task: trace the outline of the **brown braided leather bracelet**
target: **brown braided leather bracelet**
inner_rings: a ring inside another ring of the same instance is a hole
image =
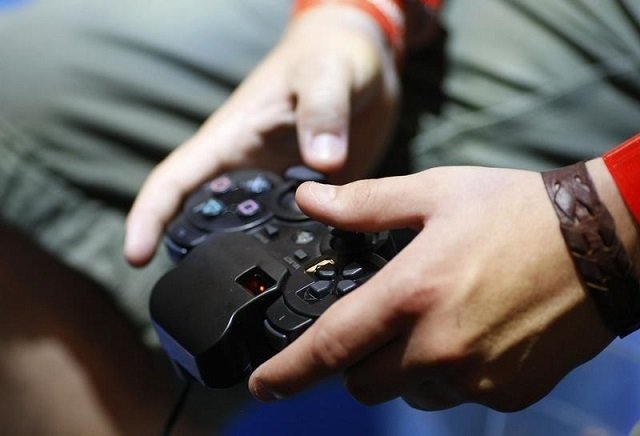
[[[640,281],[634,272],[633,265],[616,234],[614,220],[606,208],[600,201],[584,162],[567,167],[542,173],[544,184],[559,219],[561,231],[581,281],[594,300],[606,326],[622,338],[640,328]]]

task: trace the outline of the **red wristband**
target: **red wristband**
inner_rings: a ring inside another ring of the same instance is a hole
[[[292,15],[295,16],[308,9],[317,5],[330,3],[345,4],[356,8],[364,12],[376,21],[386,38],[394,53],[397,60],[402,58],[404,54],[405,24],[404,19],[404,1],[400,0],[295,0],[293,8]]]
[[[394,54],[398,66],[402,65],[407,43],[406,38],[406,28],[408,19],[413,19],[411,28],[415,31],[416,18],[425,15],[432,17],[441,7],[442,0],[294,0],[292,15],[296,16],[303,11],[320,4],[330,3],[347,4],[364,12],[374,19],[384,34]],[[421,28],[421,35],[412,39],[413,42],[425,39],[432,34],[431,29],[425,30]],[[412,6],[409,11],[413,14],[419,13],[410,17],[406,15],[408,6]],[[422,22],[419,18],[416,22]]]
[[[603,155],[603,159],[618,188],[619,191],[627,207],[635,218],[636,223],[640,224],[640,135],[635,136],[613,149],[607,152]]]

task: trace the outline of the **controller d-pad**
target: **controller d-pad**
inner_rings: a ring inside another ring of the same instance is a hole
[[[308,292],[314,297],[318,299],[321,299],[325,297],[330,294],[333,286],[332,282],[328,280],[321,280],[313,283],[309,286]]]
[[[315,273],[316,277],[322,280],[332,280],[336,277],[337,273],[335,268],[333,265],[329,264],[330,265],[324,265],[317,269]]]
[[[358,286],[357,283],[352,280],[340,280],[336,286],[336,292],[339,297],[344,295],[350,292],[356,288]]]
[[[353,280],[361,277],[365,274],[365,270],[361,264],[355,262],[348,265],[343,269],[342,274],[344,278]]]

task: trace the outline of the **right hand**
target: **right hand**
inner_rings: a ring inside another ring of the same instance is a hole
[[[197,133],[174,151],[152,171],[143,186],[128,216],[124,255],[132,265],[144,265],[152,258],[164,228],[176,213],[183,199],[201,183],[225,170],[251,166],[278,172],[301,161],[314,169],[328,173],[332,182],[342,182],[361,177],[374,168],[383,153],[386,140],[393,124],[399,89],[393,56],[378,26],[367,14],[346,5],[327,4],[306,11],[293,20],[281,41],[220,109],[209,118]]]
[[[520,170],[472,167],[441,167],[402,177],[359,181],[339,187],[314,183],[302,184],[295,196],[301,208],[309,217],[345,230],[372,231],[410,227],[419,231],[416,237],[383,268],[360,287],[335,302],[301,336],[254,371],[249,380],[250,391],[259,399],[268,401],[293,395],[332,375],[344,373],[346,387],[356,399],[366,404],[377,404],[401,396],[413,407],[433,411],[468,402],[479,403],[501,411],[518,411],[543,397],[571,370],[595,356],[615,337],[603,322],[594,303],[581,284],[539,173]],[[638,231],[601,159],[588,162],[589,171],[599,194],[616,221],[618,233],[628,252],[639,253]]]

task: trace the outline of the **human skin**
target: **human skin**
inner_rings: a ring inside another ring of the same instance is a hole
[[[124,255],[132,265],[145,265],[152,257],[164,228],[177,211],[182,200],[202,182],[223,171],[241,167],[256,167],[280,173],[289,166],[302,163],[330,175],[331,181],[342,182],[363,177],[375,167],[385,151],[387,138],[394,122],[399,95],[398,79],[393,57],[379,28],[371,18],[356,9],[339,5],[325,5],[306,12],[292,22],[281,41],[220,109],[211,116],[193,137],[180,146],[153,170],[142,187],[128,216]]]
[[[464,167],[442,167],[403,177],[361,181],[340,187],[308,183],[301,186],[296,198],[303,211],[313,218],[344,229],[368,231],[407,227],[420,230],[416,238],[368,282],[333,305],[296,341],[252,373],[248,386],[256,397],[265,401],[292,395],[331,375],[343,373],[347,390],[360,402],[374,404],[401,396],[413,407],[430,410],[446,408],[467,402],[480,403],[501,411],[518,411],[545,396],[570,370],[596,356],[615,336],[604,325],[591,298],[582,287],[562,237],[556,217],[539,173],[517,170]],[[614,216],[622,242],[638,267],[639,251],[637,230],[600,158],[587,164],[601,199]]]
[[[517,410],[541,398],[566,374],[604,349],[614,336],[603,325],[591,299],[581,287],[538,173],[503,169],[449,167],[434,169],[406,177],[361,181],[343,187],[323,188],[317,184],[303,184],[296,197],[301,207],[311,217],[341,228],[363,231],[410,227],[420,231],[416,238],[369,282],[331,307],[303,336],[254,372],[248,384],[252,394],[264,401],[295,394],[325,377],[343,372],[348,390],[361,402],[372,404],[400,396],[419,409],[441,409],[465,402],[478,402],[500,410]],[[376,24],[360,11],[329,4],[306,13],[292,23],[281,42],[220,110],[213,114],[194,137],[181,146],[154,170],[143,187],[128,217],[125,256],[134,265],[144,265],[153,255],[163,229],[177,211],[181,201],[203,181],[223,171],[249,166],[278,171],[301,161],[314,168],[331,174],[332,183],[340,183],[361,177],[378,162],[394,118],[399,91],[392,57]],[[588,165],[602,199],[614,216],[621,237],[637,266],[638,246],[636,229],[603,163],[596,159]]]

